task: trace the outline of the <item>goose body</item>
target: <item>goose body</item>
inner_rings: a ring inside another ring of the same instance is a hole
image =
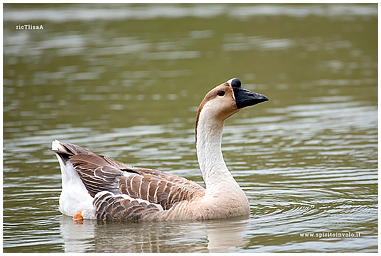
[[[52,144],[52,149],[56,154],[59,161],[62,174],[62,191],[59,204],[60,211],[66,215],[72,216],[76,219],[98,219],[144,221],[187,220],[200,220],[232,217],[246,215],[250,213],[249,203],[244,193],[228,170],[224,161],[221,150],[222,133],[225,119],[237,112],[242,108],[268,100],[265,96],[243,89],[239,79],[234,78],[214,88],[205,97],[198,108],[196,123],[196,149],[201,172],[205,183],[206,189],[194,182],[178,176],[151,169],[131,167],[113,160],[107,157],[93,153],[85,149],[70,143],[62,143],[56,140]]]

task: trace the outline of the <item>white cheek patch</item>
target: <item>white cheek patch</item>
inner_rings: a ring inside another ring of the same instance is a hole
[[[235,101],[236,101],[233,89],[232,92],[233,90],[232,97],[234,100]],[[231,87],[231,86],[230,85],[230,87]]]

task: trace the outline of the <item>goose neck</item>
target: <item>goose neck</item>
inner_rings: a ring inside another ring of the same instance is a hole
[[[224,121],[215,121],[213,122],[209,119],[204,119],[200,117],[200,119],[196,131],[196,145],[197,155],[200,167],[201,172],[204,180],[207,191],[215,190],[216,189],[218,190],[231,183],[236,183],[234,179],[228,170],[225,163],[221,150],[222,133],[223,131]]]

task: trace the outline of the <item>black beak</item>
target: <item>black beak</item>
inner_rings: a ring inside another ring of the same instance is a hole
[[[231,85],[233,89],[237,107],[239,109],[249,106],[251,106],[268,100],[269,99],[265,96],[248,90],[242,88],[240,80],[236,78],[235,78],[231,80]]]

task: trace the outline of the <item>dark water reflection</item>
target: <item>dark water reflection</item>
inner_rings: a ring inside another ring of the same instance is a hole
[[[278,5],[270,4],[145,4],[141,5],[109,4],[4,4],[3,153],[3,252],[337,252],[377,252],[378,227],[377,126],[377,4]],[[267,95],[270,101],[240,112],[226,122],[222,149],[229,169],[247,195],[252,209],[250,218],[202,222],[140,223],[108,223],[88,221],[76,226],[69,217],[60,215],[58,208],[61,180],[57,161],[49,150],[52,140],[57,139],[77,144],[131,165],[159,169],[202,183],[194,148],[194,125],[197,107],[207,90],[233,77],[240,78],[244,87]],[[43,25],[44,30],[20,30],[15,27],[24,24]]]

